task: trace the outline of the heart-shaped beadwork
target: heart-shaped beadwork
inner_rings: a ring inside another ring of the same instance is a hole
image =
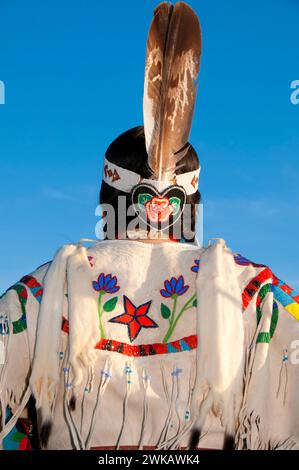
[[[186,193],[183,187],[175,185],[170,186],[160,193],[154,186],[147,183],[140,183],[133,188],[131,194],[134,210],[145,224],[158,230],[163,230],[174,224],[181,216],[186,202]]]

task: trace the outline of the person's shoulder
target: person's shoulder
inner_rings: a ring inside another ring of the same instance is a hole
[[[25,274],[18,279],[14,284],[8,287],[0,297],[4,297],[7,293],[13,290],[17,290],[17,286],[21,286],[23,285],[31,289],[35,289],[37,291],[40,286],[41,288],[41,284],[49,267],[51,263],[51,261],[44,263],[28,274]]]
[[[260,303],[268,292],[272,292],[274,301],[276,302],[295,318],[295,320],[299,321],[299,292],[292,287],[275,274],[269,266],[249,260],[237,252],[234,256],[234,259],[244,283],[243,290],[243,308],[246,308],[257,293],[258,299],[256,300]]]

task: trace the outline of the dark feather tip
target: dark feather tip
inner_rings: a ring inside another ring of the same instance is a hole
[[[73,395],[70,400],[69,404],[71,412],[72,411],[74,411],[76,407],[76,397]]]
[[[223,450],[226,450],[231,451],[235,449],[235,439],[233,435],[226,434],[225,437],[224,441]]]
[[[193,430],[190,438],[189,447],[190,450],[195,450],[197,448],[199,439],[201,434],[201,431],[199,430]]]
[[[39,434],[40,444],[42,448],[46,448],[48,443],[49,438],[51,433],[52,427],[52,421],[51,423],[48,419],[44,424],[41,425],[40,436]]]

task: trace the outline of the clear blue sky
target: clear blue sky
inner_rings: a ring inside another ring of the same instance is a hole
[[[6,84],[6,104],[0,107],[0,291],[51,258],[59,246],[86,236],[93,236],[96,219],[94,215],[101,179],[102,157],[107,146],[121,132],[142,122],[142,103],[145,42],[154,7],[158,2],[150,0],[134,0],[106,2],[97,0],[59,0],[44,1],[0,0],[0,79]],[[290,83],[299,78],[299,0],[189,0],[200,17],[203,31],[203,53],[197,104],[191,140],[201,158],[202,170],[200,187],[205,205],[205,238],[222,236],[234,250],[256,261],[266,263],[284,280],[299,289],[299,158],[299,107],[290,103]]]

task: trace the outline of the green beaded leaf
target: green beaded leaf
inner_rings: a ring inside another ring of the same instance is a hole
[[[174,210],[172,215],[176,215],[178,212],[180,208],[180,202],[181,202],[179,198],[177,197],[171,197],[169,200],[170,204],[172,205]]]
[[[138,205],[140,209],[144,210],[144,207],[147,202],[152,199],[153,196],[147,193],[143,193],[138,195]]]
[[[161,314],[164,319],[168,319],[169,318],[171,314],[171,309],[170,311],[169,307],[162,303],[161,306]]]
[[[114,310],[116,306],[118,299],[118,297],[114,297],[105,302],[105,304],[103,306],[103,310],[106,312],[110,312]]]
[[[192,306],[193,307],[197,307],[197,299],[196,297],[193,301]]]

